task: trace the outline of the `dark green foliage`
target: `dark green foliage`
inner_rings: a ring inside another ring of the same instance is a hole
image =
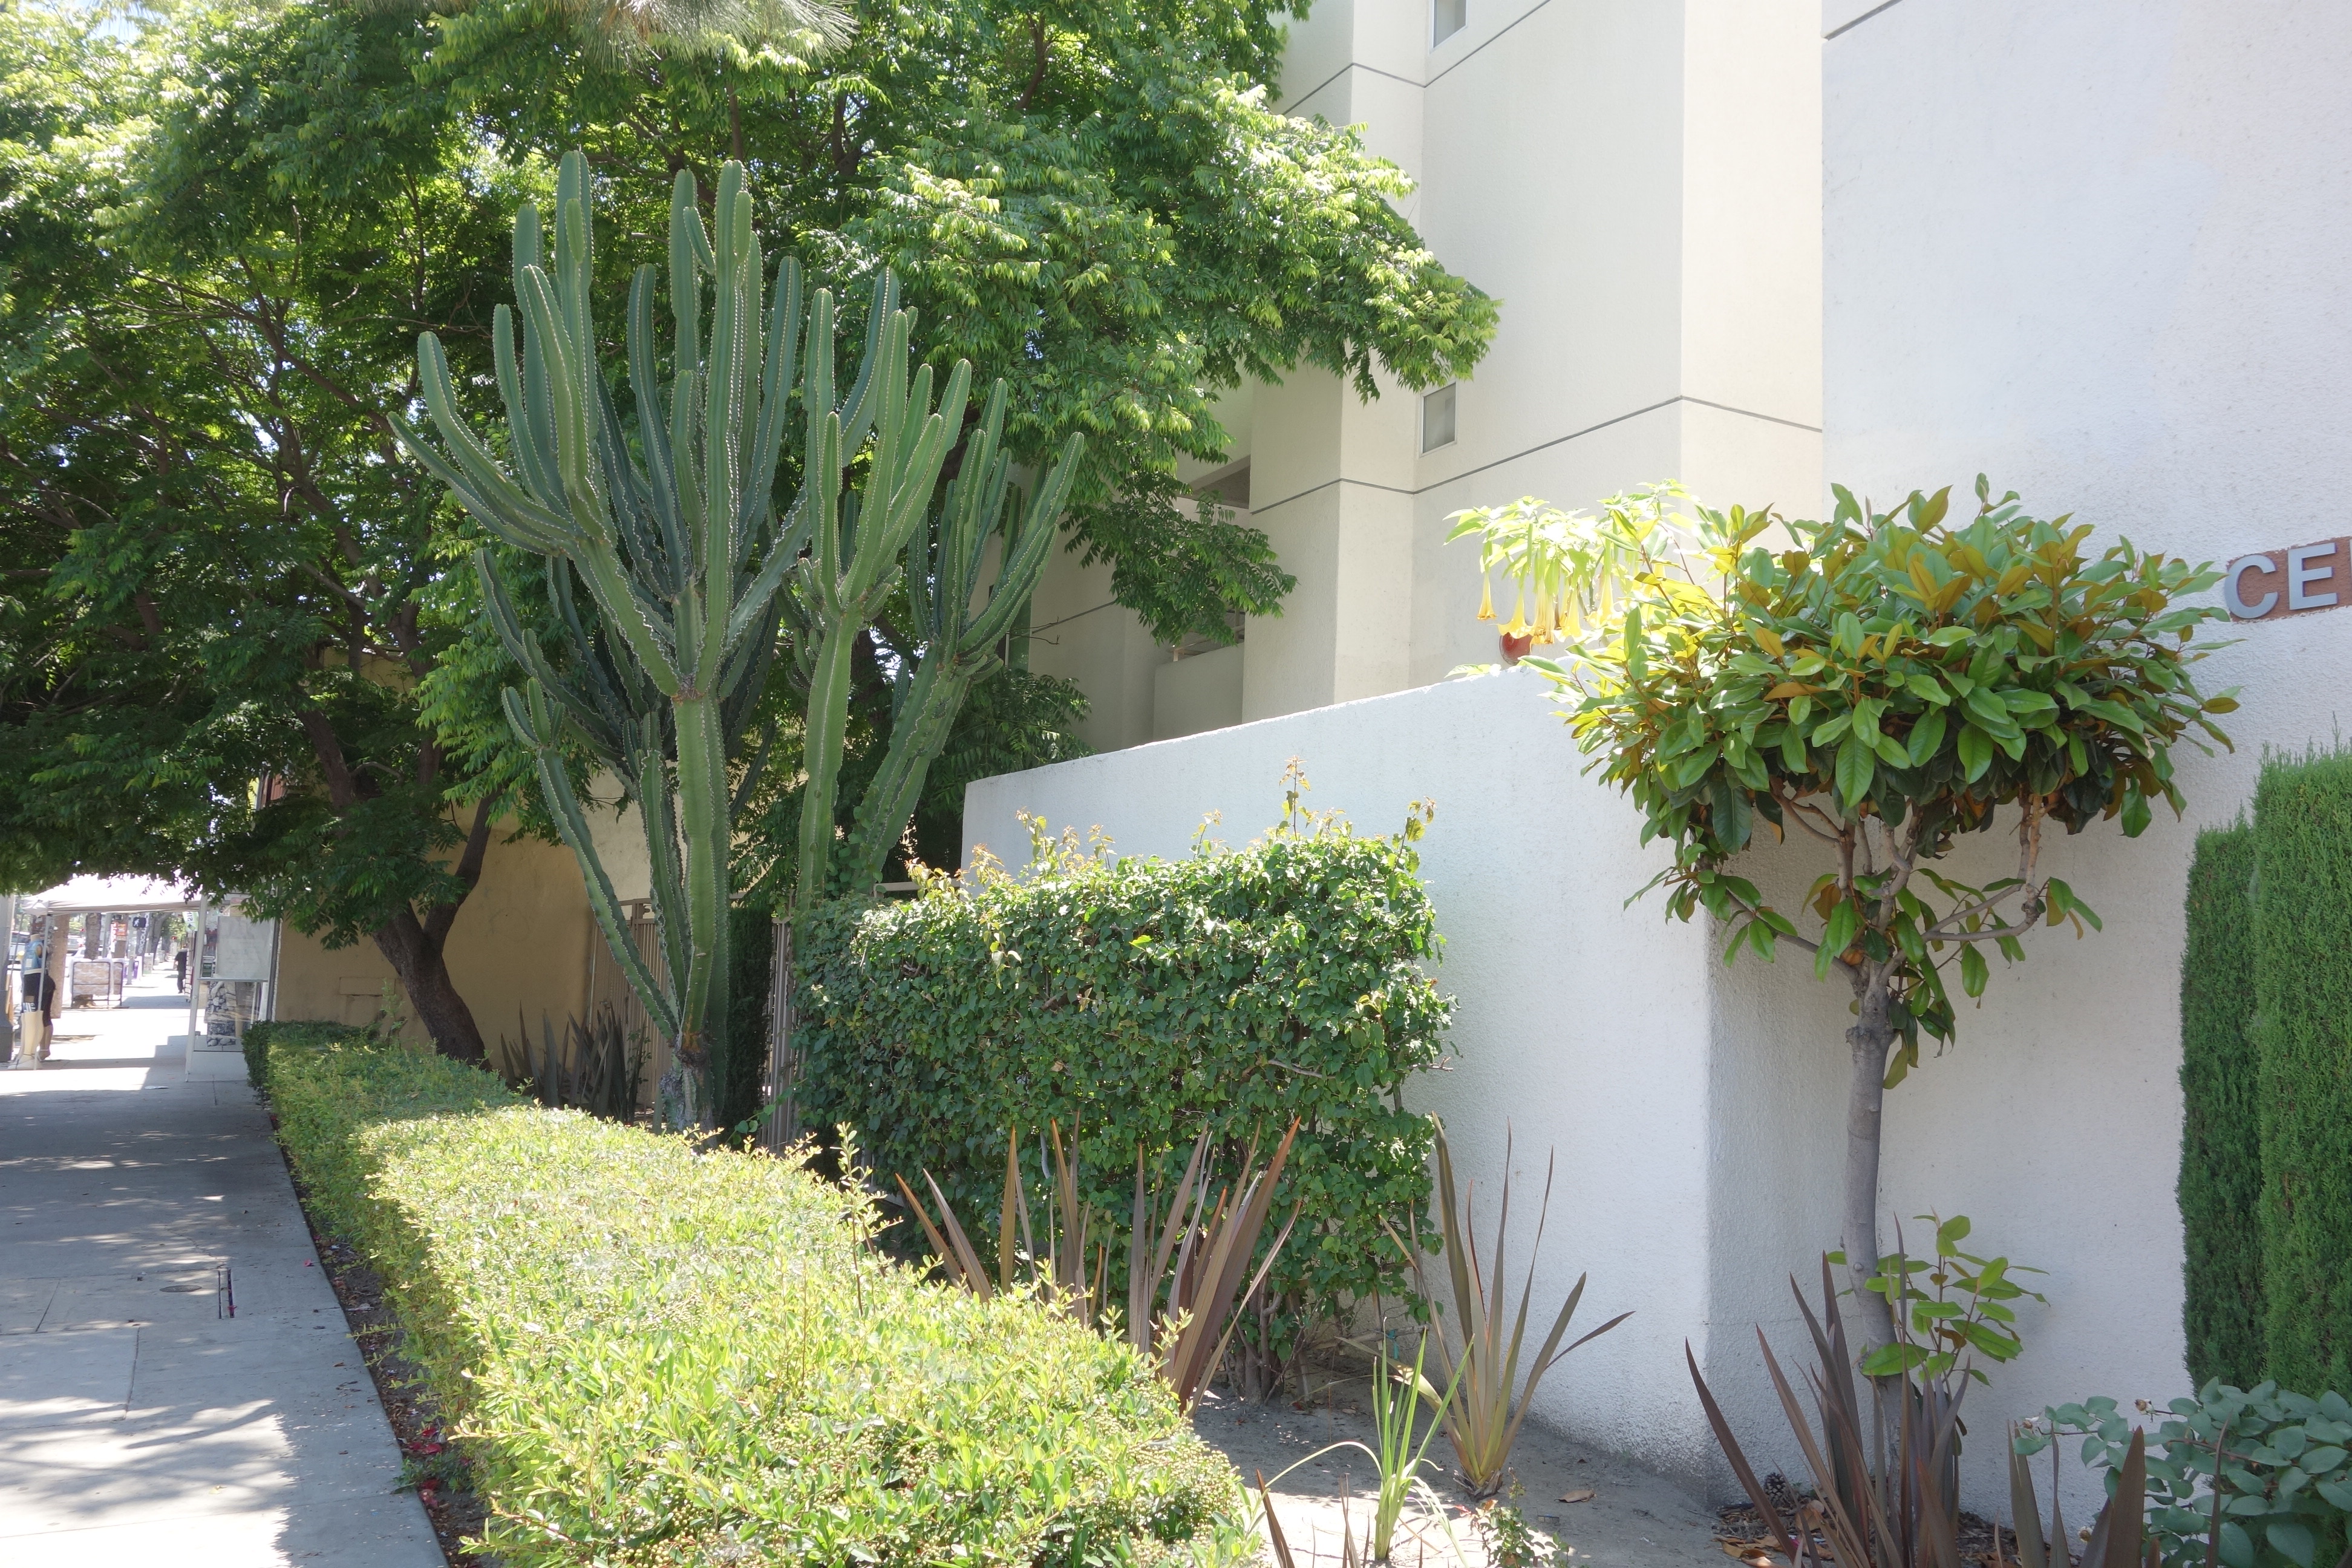
[[[342,1043],[363,1044],[371,1037],[364,1028],[325,1020],[258,1021],[248,1027],[241,1043],[250,1082],[257,1089],[265,1088],[268,1081],[268,1057],[275,1045],[310,1048]]]
[[[761,1087],[769,1055],[769,998],[774,947],[774,919],[767,910],[737,903],[730,911],[729,973],[726,994],[729,1010],[722,1050],[713,1068],[714,1124],[725,1129],[751,1117],[761,1108]]]
[[[2256,795],[2254,903],[2261,938],[2254,961],[2263,1181],[2261,1210],[2263,1269],[2267,1302],[2268,1373],[2288,1387],[2352,1389],[2352,752],[2265,764]]]
[[[854,1124],[877,1173],[917,1181],[926,1168],[965,1217],[994,1214],[1003,1179],[1006,1130],[1017,1124],[1030,1151],[1049,1120],[1077,1132],[1087,1200],[1109,1215],[1130,1213],[1138,1146],[1171,1180],[1199,1130],[1211,1129],[1230,1168],[1254,1141],[1263,1159],[1294,1115],[1303,1123],[1274,1207],[1305,1206],[1266,1289],[1283,1309],[1269,1352],[1287,1352],[1302,1318],[1375,1290],[1404,1295],[1403,1259],[1380,1227],[1427,1206],[1432,1123],[1401,1108],[1403,1080],[1437,1061],[1451,1006],[1418,966],[1436,951],[1434,922],[1409,843],[1325,831],[1309,837],[1281,832],[1246,848],[1170,863],[1054,853],[1028,881],[984,876],[969,890],[940,886],[914,902],[877,906],[844,900],[819,910],[800,949],[795,1042],[807,1063],[801,1110],[805,1125]],[[1113,1247],[1113,1300],[1124,1299],[1123,1247]]]
[[[2187,1243],[2184,1321],[2188,1368],[2192,1381],[2250,1387],[2263,1379],[2265,1319],[2258,1209],[2263,1183],[2256,1050],[2252,1033],[2256,942],[2253,917],[2254,831],[2244,826],[2200,833],[2189,877],[2186,947],[2181,981],[2183,1139],[2178,1193]]]
[[[512,1568],[624,1563],[659,1568],[727,1564],[1167,1563],[1237,1494],[1232,1469],[1188,1431],[1168,1392],[1133,1352],[1022,1297],[983,1302],[879,1258],[867,1244],[877,1222],[866,1200],[784,1161],[719,1150],[523,1101],[486,1071],[395,1047],[274,1051],[268,1084],[286,1146],[320,1226],[356,1246],[383,1277],[410,1357],[454,1426],[489,1510],[488,1548]]]

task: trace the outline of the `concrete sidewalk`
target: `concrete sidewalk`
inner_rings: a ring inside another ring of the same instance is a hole
[[[311,1246],[279,1154],[236,1052],[187,1051],[185,999],[171,994],[169,972],[135,986],[122,1007],[63,1012],[47,1064],[0,1069],[0,1561],[14,1568],[312,1564],[324,1568],[439,1568],[444,1560],[416,1495],[399,1490],[400,1455],[365,1367]]]

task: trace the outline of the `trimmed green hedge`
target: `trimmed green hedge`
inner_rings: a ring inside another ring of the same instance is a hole
[[[2181,984],[2183,1142],[2178,1193],[2186,1247],[2184,1321],[2188,1370],[2196,1387],[2214,1382],[2246,1389],[2262,1383],[2266,1358],[2260,1205],[2263,1183],[2257,1052],[2251,1027],[2255,1005],[2254,831],[2243,826],[2200,834],[2189,878],[2186,942]]]
[[[257,1089],[267,1087],[267,1060],[273,1045],[283,1044],[311,1048],[339,1043],[361,1044],[371,1038],[365,1028],[326,1020],[268,1020],[249,1024],[241,1042],[250,1084]]]
[[[2254,898],[2259,937],[2253,967],[2259,1023],[2261,1130],[2264,1181],[2261,1212],[2263,1284],[2267,1301],[2267,1374],[2288,1387],[2352,1389],[2352,753],[2265,763],[2256,795]]]
[[[1294,1115],[1302,1127],[1276,1199],[1277,1215],[1301,1201],[1304,1213],[1268,1283],[1286,1309],[1275,1321],[1276,1350],[1286,1350],[1302,1318],[1371,1293],[1405,1294],[1402,1261],[1379,1226],[1427,1208],[1432,1123],[1401,1106],[1405,1079],[1437,1063],[1451,1007],[1419,966],[1437,950],[1433,917],[1407,838],[1354,837],[1328,826],[1176,862],[1047,854],[1023,882],[998,876],[933,887],[922,899],[887,906],[843,901],[815,912],[799,941],[795,1047],[803,1053],[803,1121],[853,1124],[877,1173],[917,1184],[927,1167],[970,1226],[998,1212],[1008,1128],[1019,1124],[1030,1151],[1049,1119],[1078,1133],[1089,1199],[1122,1229],[1130,1212],[1139,1146],[1173,1178],[1204,1125],[1223,1140],[1229,1171],[1252,1140],[1265,1153]],[[1124,1245],[1112,1247],[1113,1300],[1124,1299]]]
[[[785,1161],[725,1152],[697,1155],[683,1141],[521,1101],[485,1071],[394,1047],[285,1048],[282,1037],[267,1066],[282,1138],[323,1225],[354,1242],[382,1273],[413,1357],[455,1426],[492,1514],[488,1548],[509,1564],[1066,1563],[1165,1559],[1235,1495],[1232,1470],[1192,1435],[1164,1388],[1133,1353],[1020,1299],[980,1302],[874,1254],[868,1205]]]

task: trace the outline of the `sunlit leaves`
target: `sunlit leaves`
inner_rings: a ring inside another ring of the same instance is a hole
[[[1953,1024],[1941,971],[1957,961],[1967,996],[1984,990],[1987,946],[2020,957],[2015,933],[2042,920],[2096,921],[2063,885],[2011,879],[1977,889],[1925,873],[1942,902],[1924,902],[1895,852],[1916,832],[1920,862],[1943,857],[1958,834],[2032,822],[2021,852],[2032,878],[2042,826],[2070,830],[2106,818],[2137,836],[2158,799],[2179,810],[2169,751],[2177,741],[2228,742],[2210,719],[2236,707],[2227,692],[2209,699],[2196,689],[2194,633],[2222,612],[2198,598],[2218,579],[2210,569],[2137,549],[2126,539],[2091,555],[2089,525],[2036,519],[1979,480],[1974,516],[1954,517],[1948,491],[1914,495],[1883,511],[1841,489],[1828,522],[1697,506],[1671,484],[1608,499],[1594,515],[1566,514],[1533,500],[1459,514],[1451,537],[1476,539],[1484,565],[1538,609],[1528,630],[1554,646],[1540,662],[1594,771],[1632,795],[1644,813],[1644,837],[1675,846],[1669,912],[1685,919],[1705,906],[1732,926],[1729,947],[1770,955],[1782,935],[1759,900],[1693,894],[1767,822],[1778,837],[1810,833],[1847,844],[1854,858],[1833,889],[1815,890],[1819,973],[1843,961],[1861,974],[1885,964],[1894,1024],[1906,1039],[1948,1037]]]

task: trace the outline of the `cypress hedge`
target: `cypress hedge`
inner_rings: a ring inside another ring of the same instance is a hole
[[[2265,763],[2256,794],[2254,900],[2259,938],[2254,961],[2263,1177],[2261,1229],[2269,1376],[2296,1389],[2352,1389],[2352,752]]]
[[[1374,1292],[1404,1296],[1403,1261],[1380,1226],[1427,1209],[1433,1123],[1402,1106],[1403,1080],[1437,1062],[1451,1006],[1420,968],[1437,950],[1433,914],[1417,874],[1417,818],[1403,837],[1357,837],[1328,823],[1172,863],[1045,851],[1024,881],[996,875],[934,882],[923,898],[889,906],[844,900],[813,914],[796,952],[795,1047],[803,1054],[802,1104],[806,1125],[852,1124],[877,1173],[917,1186],[928,1169],[967,1225],[993,1230],[1003,1184],[1008,1128],[1020,1127],[1032,1164],[1049,1120],[1077,1140],[1087,1198],[1122,1230],[1132,1207],[1138,1152],[1172,1179],[1203,1127],[1216,1134],[1229,1172],[1253,1142],[1263,1157],[1294,1116],[1301,1127],[1275,1200],[1277,1215],[1300,1204],[1298,1225],[1268,1280],[1274,1353],[1286,1353],[1305,1319]],[[1124,1297],[1124,1246],[1112,1247],[1112,1300]]]
[[[1023,1297],[978,1298],[921,1279],[869,1247],[877,1222],[868,1201],[782,1160],[722,1151],[697,1153],[686,1141],[526,1102],[479,1068],[374,1043],[300,1048],[281,1036],[264,1063],[281,1135],[317,1218],[368,1257],[491,1511],[486,1548],[511,1568],[718,1568],[719,1564],[1152,1563],[1175,1560],[1240,1497],[1232,1468],[1192,1434],[1167,1390],[1139,1356]]]
[[[2255,944],[2253,901],[2254,831],[2242,826],[2200,834],[2189,878],[2186,943],[2181,981],[2183,1139],[2178,1193],[2186,1244],[2185,1323],[2188,1369],[2196,1387],[2214,1382],[2248,1389],[2263,1381],[2266,1323],[2259,1215],[2263,1179],[2257,1055],[2253,1035]]]

